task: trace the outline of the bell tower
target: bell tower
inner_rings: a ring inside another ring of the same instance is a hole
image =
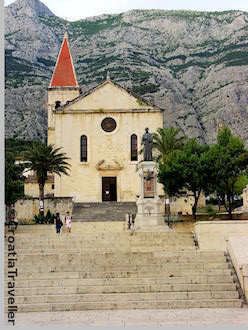
[[[55,144],[54,133],[54,121],[55,119],[53,113],[54,110],[69,101],[79,96],[80,90],[77,80],[74,66],[70,50],[68,38],[68,34],[65,33],[61,47],[59,52],[54,70],[48,89],[48,144]]]

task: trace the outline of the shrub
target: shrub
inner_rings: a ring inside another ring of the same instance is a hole
[[[54,223],[55,215],[49,210],[48,210],[45,216],[40,214],[34,216],[34,217],[33,221],[37,224],[52,224]]]
[[[49,224],[53,224],[54,222],[55,216],[56,215],[52,214],[50,210],[48,210],[46,215],[45,218],[45,222]]]
[[[45,222],[45,216],[40,214],[36,215],[35,215],[33,220],[34,220],[36,224],[44,224]]]
[[[215,216],[216,215],[216,211],[214,209],[212,205],[207,205],[206,207],[206,211],[208,214],[208,216],[212,217],[210,216]]]

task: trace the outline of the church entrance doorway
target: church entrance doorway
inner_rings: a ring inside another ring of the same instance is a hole
[[[117,201],[117,182],[116,177],[102,177],[102,201]]]

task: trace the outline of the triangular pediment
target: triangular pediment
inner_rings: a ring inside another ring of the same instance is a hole
[[[139,110],[145,109],[156,110],[160,110],[160,109],[150,104],[144,100],[139,97],[137,97],[119,85],[108,80],[89,91],[86,95],[81,95],[77,98],[73,100],[62,108],[67,111],[73,110],[74,111],[92,110],[101,111],[108,110],[106,111],[126,110],[141,109]]]

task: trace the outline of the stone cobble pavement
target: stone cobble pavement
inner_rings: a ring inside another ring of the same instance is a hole
[[[119,310],[97,311],[81,311],[63,312],[21,313],[16,315],[16,326],[27,326],[31,325],[36,326],[99,326],[117,326],[121,327],[134,326],[153,326],[157,327],[168,326],[181,326],[218,325],[223,326],[228,325],[232,326],[237,325],[243,326],[248,325],[248,309],[246,305],[244,308],[236,309],[224,308],[226,309],[206,309],[202,308],[196,309],[159,310]]]

